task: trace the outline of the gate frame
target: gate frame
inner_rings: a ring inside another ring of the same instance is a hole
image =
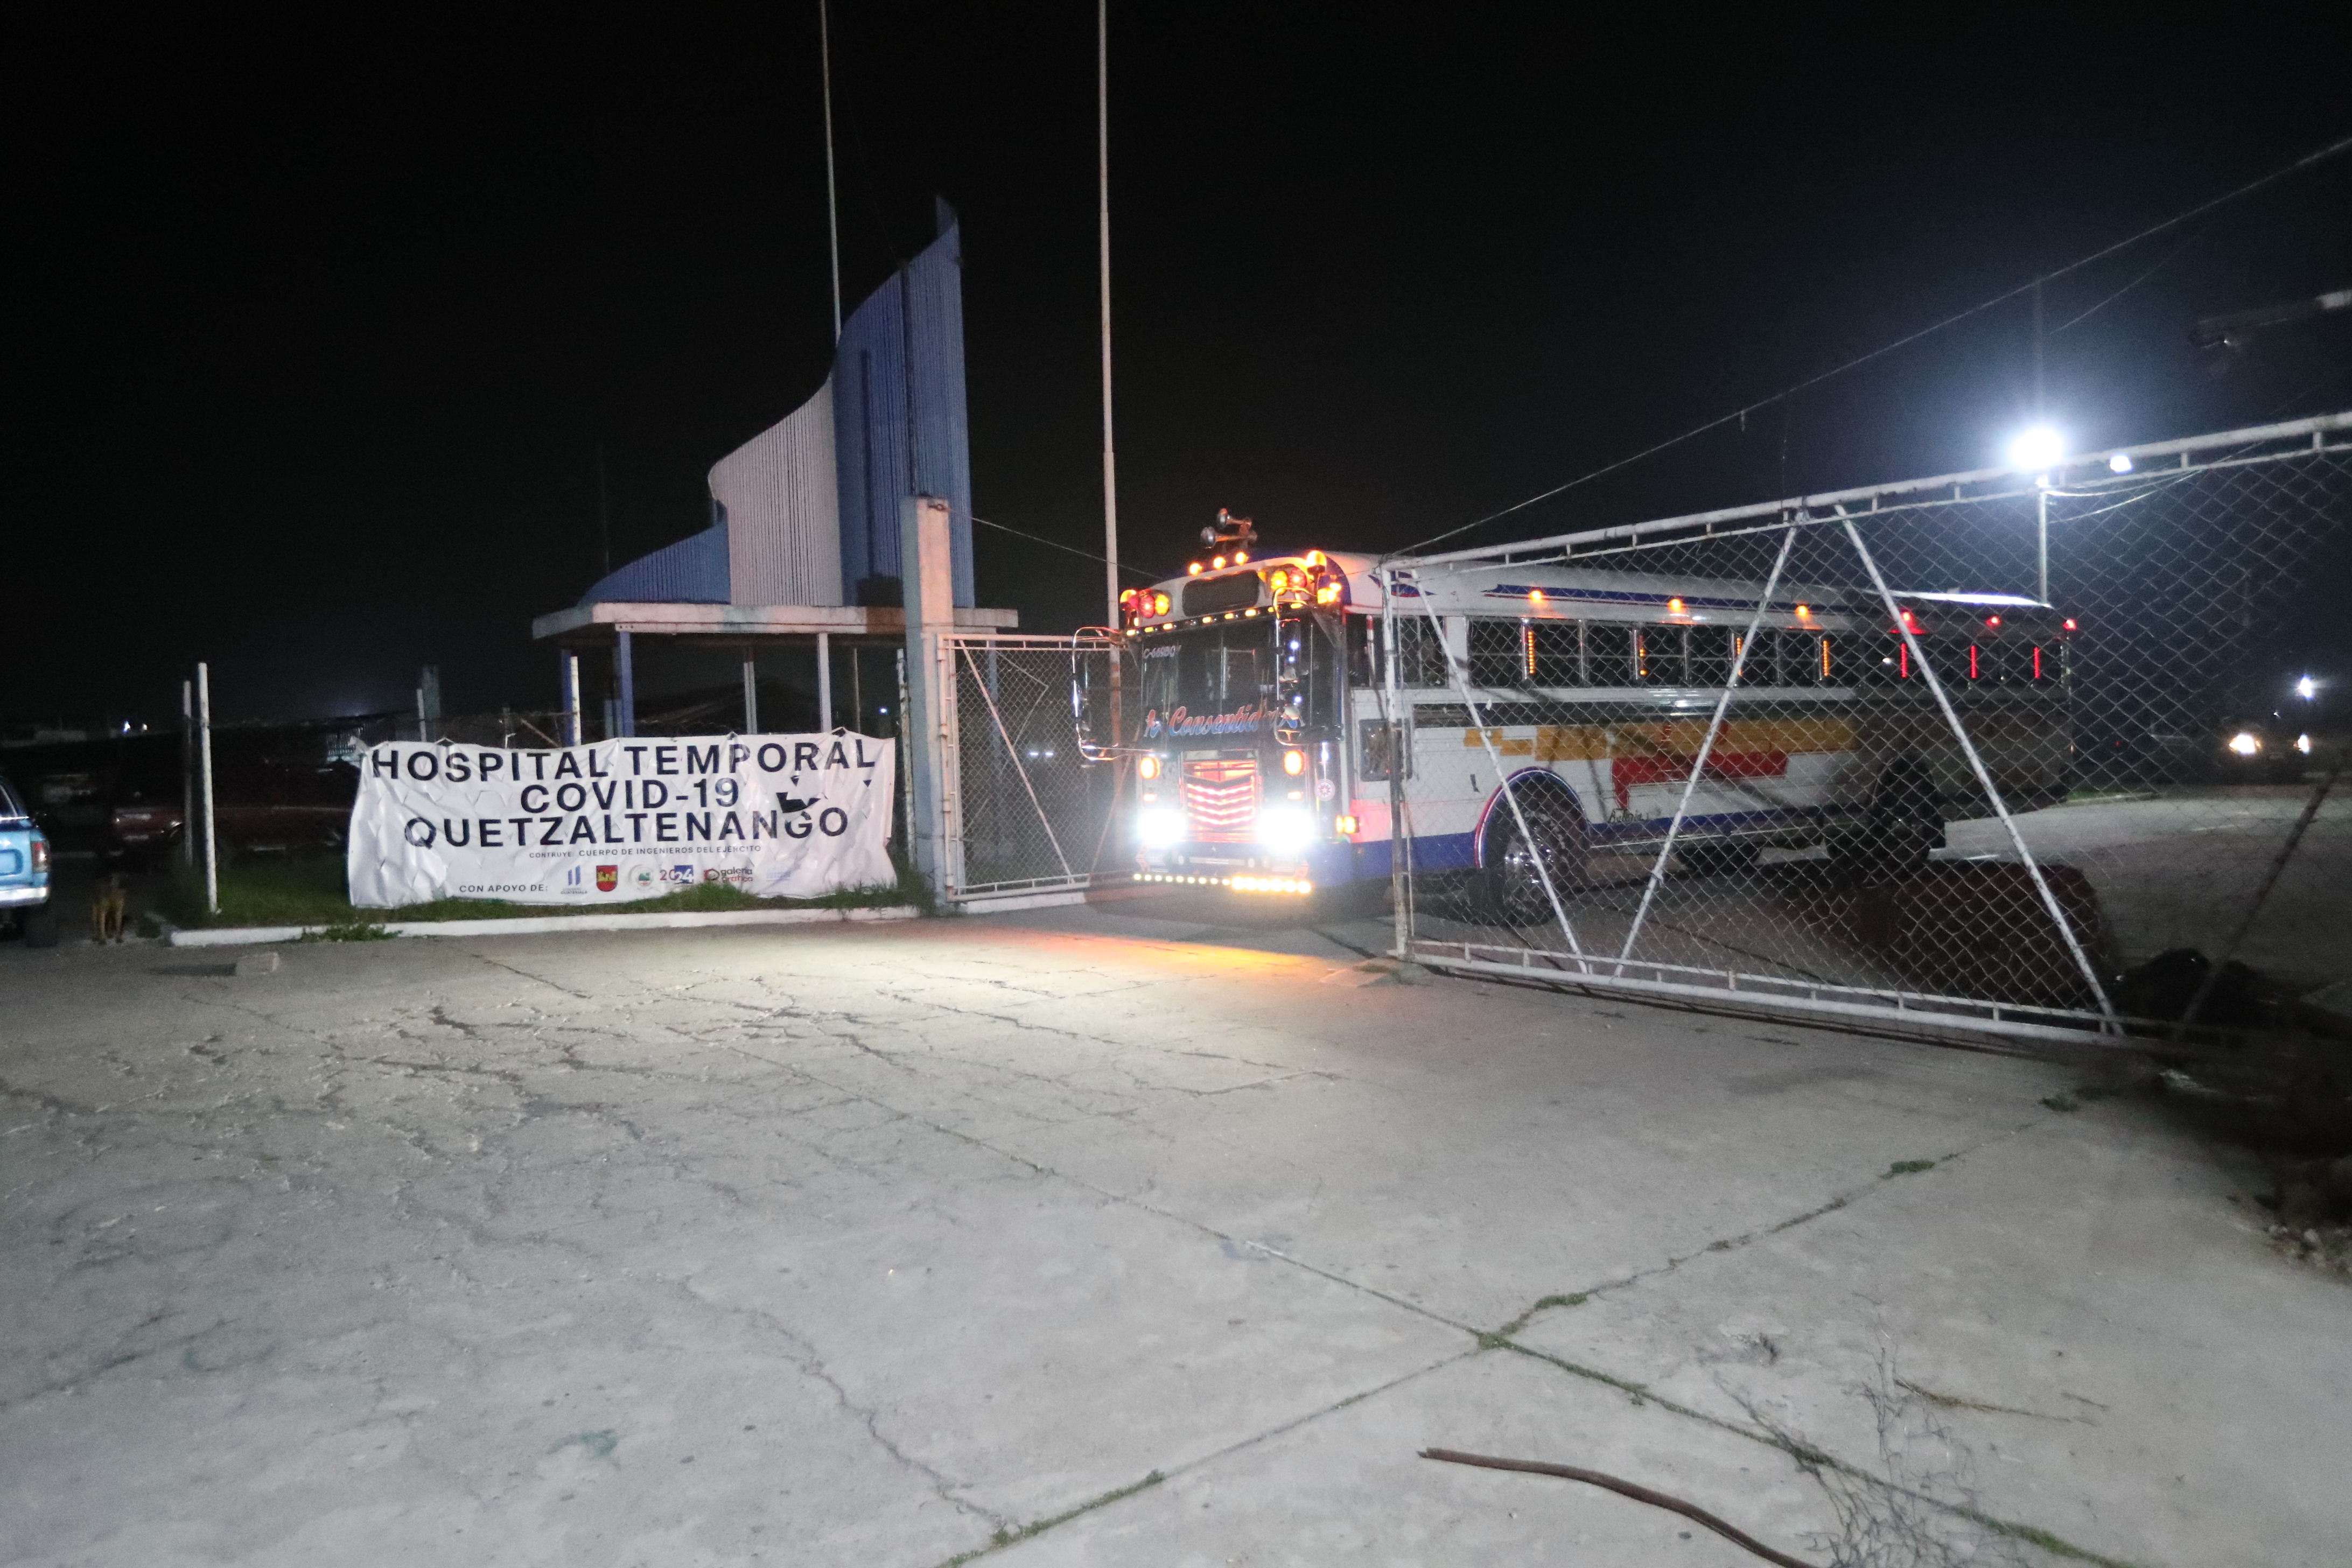
[[[2078,1047],[2136,1047],[2150,1037],[2181,1038],[2184,1024],[2117,1014],[1940,689],[1928,671],[1937,699],[1995,805],[2073,957],[2095,991],[2098,1011],[1800,980],[1632,958],[1627,951],[1612,960],[1582,952],[1547,873],[1544,881],[1570,952],[1416,935],[1404,758],[1391,762],[1391,866],[1396,868],[1394,958],[1452,973],[1633,998],[1738,1016],[1798,1018],[1870,1032]],[[1989,468],[1814,494],[1510,543],[1391,558],[1381,564],[1387,664],[1383,695],[1397,748],[1412,745],[1398,681],[1394,584],[1431,566],[1569,562],[1580,544],[1622,548],[1635,542],[1688,543],[1802,527],[1843,527],[1880,596],[1890,608],[1894,602],[1854,525],[1879,511],[1923,511],[2032,496],[2042,498],[2038,550],[2046,563],[2047,496],[2111,494],[2190,475],[2341,453],[2351,444],[2327,437],[2352,430],[2352,410],[2287,422],[2081,454],[2042,468]],[[1468,694],[1467,672],[1447,653],[1447,672]],[[1906,627],[1904,639],[1925,669],[1925,658]],[[2197,1027],[2199,1037],[2227,1037],[2236,1032]],[[1505,779],[1501,785],[1516,815],[1517,798]],[[2175,460],[2162,468],[2141,465],[2165,457]]]
[[[1084,869],[1074,867],[993,703],[982,720],[984,733],[993,733],[1003,746],[1029,802],[1064,868],[1064,874],[972,884],[966,882],[966,837],[968,819],[962,796],[963,714],[958,690],[958,660],[982,649],[1054,652],[1066,658],[1088,649],[1116,653],[1119,644],[1106,636],[1030,634],[959,628],[924,633],[925,651],[940,679],[939,723],[944,761],[942,799],[947,847],[940,901],[964,913],[1003,912],[1083,902],[1098,879],[1091,859]],[[1113,821],[1125,786],[1125,768],[1120,767],[1114,783]]]

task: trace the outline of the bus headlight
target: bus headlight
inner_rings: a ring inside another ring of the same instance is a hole
[[[1256,822],[1255,836],[1259,844],[1278,854],[1294,854],[1303,851],[1314,837],[1314,821],[1306,811],[1295,807],[1275,806],[1261,810]]]
[[[1165,847],[1181,841],[1185,832],[1185,817],[1180,810],[1162,808],[1146,808],[1139,814],[1137,827],[1139,840],[1147,847]]]

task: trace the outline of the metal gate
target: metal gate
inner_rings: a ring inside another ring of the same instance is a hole
[[[2289,664],[2296,650],[2340,645],[2352,565],[2352,415],[2069,458],[2045,473],[1983,470],[1390,563],[1381,725],[1402,726],[1408,742],[1390,791],[1399,951],[1425,963],[1710,1007],[2042,1038],[2179,1031],[2195,1020],[2260,1027],[2299,991],[2341,977],[2352,921],[2352,802],[2326,800],[2341,757],[2347,704]],[[2222,969],[2231,956],[2259,958],[2254,980]]]
[[[937,657],[951,667],[939,671],[947,698],[942,721],[953,776],[945,806],[950,847],[944,879],[946,901],[970,910],[1014,908],[1076,900],[1108,867],[1119,799],[1129,771],[1118,765],[1085,765],[1076,743],[1072,699],[1074,685],[1107,705],[1114,652],[1110,642],[1097,636],[1048,637],[953,633],[937,638]],[[1108,710],[1096,721],[1108,732]]]

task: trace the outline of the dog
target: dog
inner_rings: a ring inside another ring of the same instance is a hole
[[[100,883],[94,895],[91,909],[92,942],[96,943],[122,942],[127,906],[127,889],[124,877],[119,872],[108,877]]]

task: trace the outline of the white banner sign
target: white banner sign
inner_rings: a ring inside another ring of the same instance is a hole
[[[515,750],[394,742],[366,748],[348,839],[349,899],[357,907],[391,908],[455,896],[551,904],[608,904],[662,896],[693,884],[721,881],[760,897],[809,897],[897,880],[887,852],[896,772],[893,741],[841,733],[623,740],[555,750]]]

